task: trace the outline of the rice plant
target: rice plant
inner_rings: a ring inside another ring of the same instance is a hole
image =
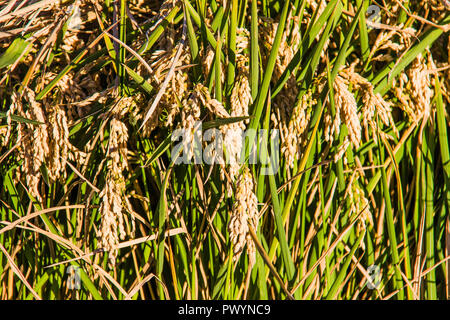
[[[450,93],[450,6],[447,1],[241,0],[90,1],[86,0],[0,0],[0,299],[239,299],[450,299],[450,158],[448,133]]]

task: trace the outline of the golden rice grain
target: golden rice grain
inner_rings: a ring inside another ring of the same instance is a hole
[[[39,191],[39,184],[41,176],[40,169],[41,165],[45,162],[45,158],[50,152],[48,135],[48,131],[45,114],[41,104],[36,102],[34,92],[25,87],[23,96],[29,106],[28,110],[24,112],[21,103],[17,103],[19,99],[16,99],[17,106],[16,109],[20,112],[18,113],[26,116],[26,117],[43,123],[43,124],[36,126],[21,123],[18,127],[19,156],[23,159],[23,165],[20,167],[24,174],[31,194],[38,200],[43,200]]]
[[[55,106],[49,116],[48,120],[51,130],[51,137],[49,140],[49,147],[50,153],[47,157],[48,161],[47,165],[48,169],[48,174],[51,181],[55,181],[58,179],[64,179],[66,175],[66,164],[68,159],[69,147],[70,144],[69,139],[69,130],[67,117],[65,112],[59,106]]]
[[[434,94],[432,87],[430,75],[430,70],[435,69],[436,67],[432,59],[431,53],[428,51],[428,63],[420,53],[412,63],[409,69],[401,73],[396,82],[393,90],[400,103],[399,106],[402,110],[406,112],[410,120],[417,123],[419,121],[423,118],[429,119],[432,111],[431,106],[431,101]]]
[[[317,102],[312,97],[312,93],[309,89],[299,100],[294,109],[288,125],[283,134],[284,138],[281,145],[281,151],[285,157],[287,165],[292,169],[296,160],[298,160],[304,147],[306,142],[306,138],[305,134],[309,125],[310,113],[307,109]]]
[[[363,188],[360,185],[357,179],[354,179],[351,183],[351,189],[349,195],[351,212],[355,215],[361,214],[357,228],[358,228],[358,232],[362,232],[368,225],[373,226],[374,222],[373,221],[373,217],[370,206],[369,201],[365,195]]]
[[[7,136],[9,129],[8,131],[8,126],[4,127],[0,127],[0,146],[3,146],[7,144],[7,142],[6,142],[8,138]]]
[[[215,49],[210,45],[208,45],[205,51],[203,50],[200,51],[200,57],[203,75],[205,79],[208,79],[210,73],[214,63],[215,53]],[[221,69],[220,80],[222,84],[223,84],[225,80],[226,68],[225,64],[221,63]],[[213,90],[215,87],[215,83],[213,83],[212,88]]]
[[[248,108],[252,101],[249,79],[249,55],[247,51],[250,37],[248,30],[244,29],[238,29],[236,41],[236,80],[230,98],[230,117],[240,117],[249,115]],[[221,178],[226,181],[228,197],[232,195],[233,189],[233,184],[237,177],[241,166],[240,159],[242,148],[242,139],[245,128],[248,121],[241,121],[222,126],[221,131],[223,135],[223,142],[225,149],[228,168],[228,175],[231,180],[225,179],[225,169],[221,166]]]
[[[309,115],[305,112],[310,103],[306,101],[311,98],[310,93],[305,96],[297,103],[297,98],[299,90],[295,77],[292,74],[282,89],[273,100],[273,112],[271,116],[271,120],[275,128],[279,130],[282,150],[285,155],[289,167],[293,167],[294,160],[298,158],[301,146],[303,142],[303,133],[309,119]],[[272,79],[274,83],[279,79],[292,59],[300,43],[300,24],[298,18],[290,15],[288,19],[286,30],[283,34],[277,57],[274,71]],[[265,56],[267,58],[274,40],[275,35],[278,24],[272,22],[270,19],[262,18],[261,35],[266,43]]]
[[[361,142],[361,126],[358,114],[356,101],[353,94],[349,91],[346,83],[342,77],[338,75],[333,84],[335,92],[334,96],[336,112],[334,119],[333,120],[329,109],[324,117],[325,127],[325,139],[330,142],[331,142],[339,135],[341,122],[342,120],[347,128],[350,141],[355,148],[358,148]]]
[[[392,115],[392,103],[385,101],[379,93],[375,94],[373,86],[369,81],[354,71],[353,66],[342,71],[341,75],[357,88],[359,89],[359,96],[361,96],[363,104],[361,109],[362,117],[362,124],[365,130],[371,129],[374,141],[377,142],[377,138],[378,126],[376,122],[376,116],[380,119],[385,126],[392,128],[398,138],[398,131],[395,125]]]
[[[178,129],[184,130],[183,147],[189,160],[194,156],[194,147],[195,145],[194,140],[197,133],[198,128],[196,126],[196,122],[199,121],[201,112],[200,103],[201,105],[201,94],[197,91],[194,90],[190,95],[188,99],[183,101],[183,107],[181,111],[181,122],[178,126]]]
[[[432,59],[430,51],[427,56],[429,57],[428,64],[421,54],[414,60],[408,73],[408,76],[411,82],[411,87],[410,94],[414,103],[415,111],[414,113],[415,119],[422,118],[429,119],[431,112],[431,100],[435,92],[431,88],[431,83],[430,74],[429,70],[436,68]]]
[[[338,148],[335,154],[334,155],[334,163],[343,158],[342,157],[344,156],[345,152],[349,146],[350,144],[350,140],[347,138],[349,137],[345,137],[343,142]],[[345,161],[345,158],[344,159]]]
[[[85,154],[70,143],[69,138],[69,126],[67,114],[61,106],[57,105],[51,105],[46,98],[41,102],[37,102],[33,91],[25,87],[21,96],[14,92],[11,97],[11,104],[7,114],[7,119],[8,127],[4,143],[9,140],[11,133],[11,123],[9,115],[13,113],[43,123],[38,125],[23,123],[17,123],[17,137],[18,147],[17,151],[24,164],[19,168],[24,174],[31,194],[38,200],[42,200],[39,190],[39,185],[42,176],[40,169],[43,164],[45,165],[49,181],[54,182],[60,179],[64,179],[66,175],[66,167],[68,159],[78,161],[83,160]],[[22,98],[28,106],[26,110],[22,102]]]

